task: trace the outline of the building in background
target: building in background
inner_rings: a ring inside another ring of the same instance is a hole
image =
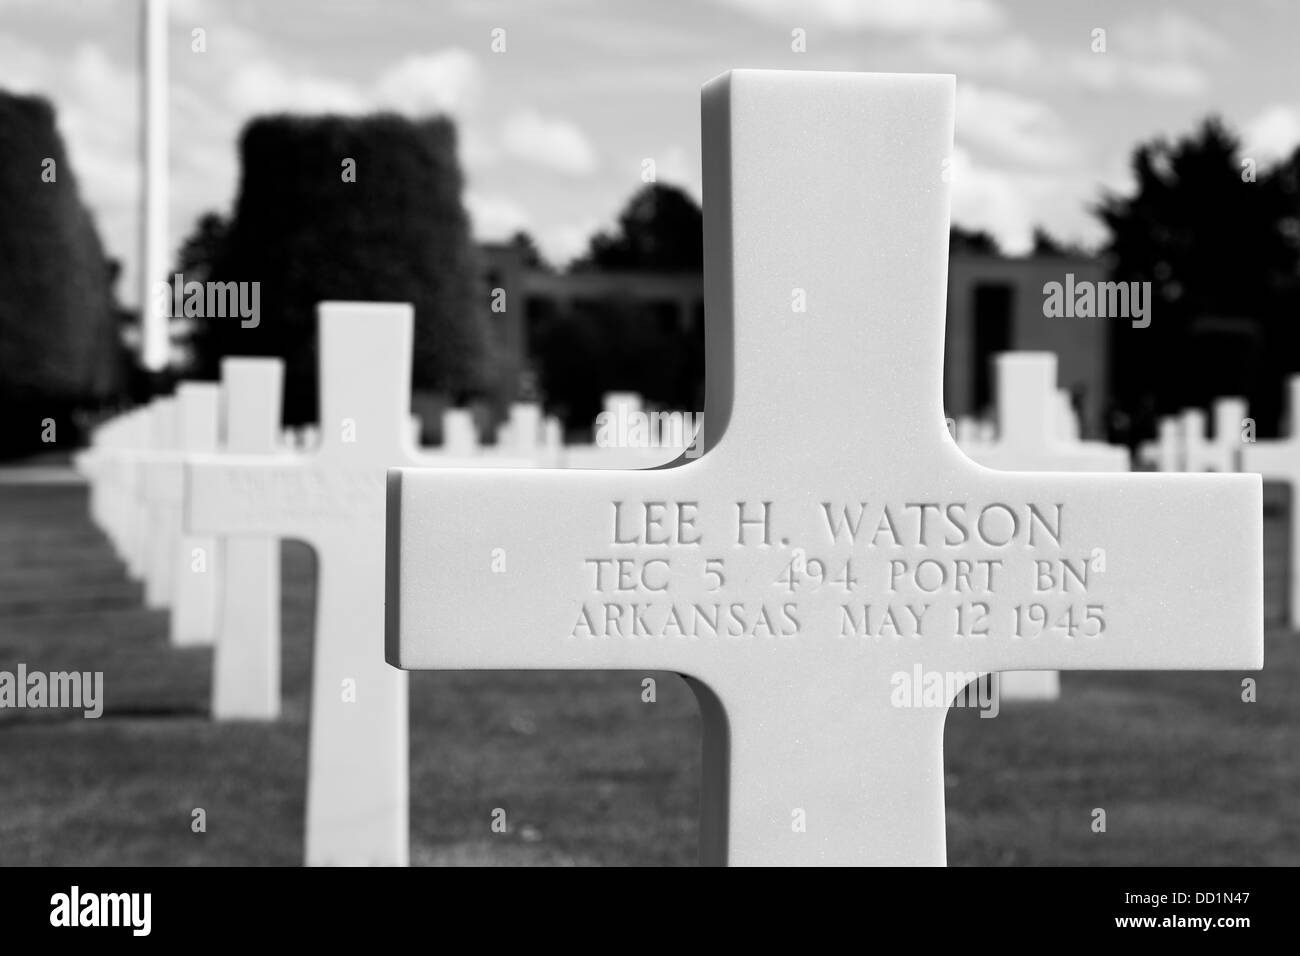
[[[992,356],[1005,350],[1044,350],[1058,354],[1060,387],[1071,391],[1086,437],[1103,436],[1109,379],[1108,319],[1048,318],[1043,315],[1044,285],[1073,273],[1076,282],[1106,280],[1104,262],[1089,257],[1054,255],[1011,257],[998,254],[957,251],[950,257],[945,355],[945,408],[950,416],[990,413],[994,399]],[[640,271],[557,272],[527,264],[523,250],[510,243],[489,243],[479,246],[486,288],[505,291],[506,310],[491,315],[500,349],[504,377],[510,382],[529,378],[534,357],[530,348],[529,327],[541,316],[579,302],[635,301],[653,306],[657,320],[685,331],[703,322],[703,281],[699,272],[659,273]]]
[[[1110,325],[1115,319],[1046,317],[1044,313],[1044,285],[1064,281],[1067,274],[1073,274],[1075,283],[1107,281],[1105,262],[1086,256],[1048,255],[1009,257],[993,253],[957,252],[950,256],[945,346],[944,403],[949,416],[979,416],[991,413],[995,399],[992,356],[1002,351],[1050,351],[1058,356],[1058,387],[1070,391],[1085,438],[1106,437],[1105,415],[1110,393],[1109,357]]]

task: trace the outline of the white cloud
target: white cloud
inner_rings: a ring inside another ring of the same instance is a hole
[[[273,111],[359,113],[390,110],[414,117],[436,113],[458,115],[475,102],[481,87],[481,68],[476,57],[460,48],[452,48],[406,58],[385,70],[369,85],[296,70],[290,70],[263,56],[240,65],[228,84],[229,103],[243,113],[264,113]]]
[[[1126,58],[1110,53],[1074,52],[1060,59],[1060,64],[1065,74],[1072,77],[1086,89],[1099,92],[1112,92],[1128,90],[1162,96],[1192,96],[1203,92],[1209,88],[1209,78],[1205,71],[1195,63],[1170,60]]]
[[[138,204],[141,179],[137,80],[133,73],[111,58],[98,46],[87,44],[77,47],[60,68],[59,94],[51,96],[57,111],[57,121],[83,201],[93,211],[95,223],[108,255],[122,260],[125,267],[116,290],[125,300],[133,300],[137,244]],[[43,92],[49,92],[57,84],[47,81],[42,84]]]
[[[1229,48],[1222,36],[1186,14],[1170,9],[1165,9],[1154,15],[1145,15],[1123,23],[1118,34],[1121,38],[1123,49],[1134,54],[1144,54],[1163,59],[1190,60],[1202,57],[1217,58],[1229,53]]]
[[[213,13],[207,0],[168,0],[168,11],[171,18],[179,20],[192,20],[197,21]]]
[[[510,197],[498,194],[483,194],[470,189],[465,196],[465,204],[471,219],[473,236],[476,241],[505,241],[521,230],[532,235],[544,258],[557,266],[564,266],[587,250],[591,236],[601,229],[601,225],[594,217],[571,223],[561,223],[538,228],[532,217],[524,207]]]
[[[560,224],[543,229],[535,238],[539,248],[548,261],[558,266],[565,266],[572,260],[587,251],[591,237],[601,228],[599,223],[594,217],[579,223]]]
[[[18,14],[32,19],[47,18],[65,24],[70,21],[99,23],[121,15],[121,5],[100,0],[63,0],[57,4],[44,0],[0,0],[0,11],[8,15]]]
[[[987,30],[1002,25],[1004,17],[1001,8],[991,0],[721,0],[725,3],[768,21],[788,27],[818,25],[850,29],[869,29],[897,33],[928,32],[962,33]]]
[[[686,150],[680,145],[674,144],[654,154],[656,178],[658,182],[674,185],[683,189],[699,201],[701,196],[699,165],[699,160],[688,156]]]
[[[1102,91],[1130,89],[1155,95],[1190,96],[1205,92],[1211,83],[1203,64],[1221,60],[1232,51],[1219,34],[1187,15],[1173,10],[1164,10],[1157,14],[1137,16],[1106,30],[1106,52],[1090,52],[1091,35],[1080,37],[1080,48],[1061,61],[1065,71],[1089,88]]]
[[[1273,161],[1287,157],[1300,145],[1300,110],[1290,106],[1278,104],[1269,107],[1245,124],[1242,136],[1243,154],[1259,161]]]
[[[501,132],[501,143],[506,152],[517,159],[544,167],[571,176],[584,176],[594,172],[598,164],[597,154],[584,133],[568,119],[544,117],[533,110],[523,110],[513,114],[504,121]]]
[[[330,112],[353,113],[366,111],[370,103],[363,91],[353,84],[337,79],[290,71],[269,60],[259,60],[241,65],[227,86],[229,104],[243,114],[261,114],[282,111],[317,113]]]
[[[968,83],[959,83],[957,87],[956,134],[960,141],[994,153],[1014,163],[1029,165],[1054,165],[1067,160],[1074,152],[1069,131],[1058,115],[1044,103],[1021,95]]]
[[[970,228],[986,230],[995,236],[1004,251],[1014,254],[1026,252],[1032,247],[1033,214],[1023,186],[1013,175],[977,164],[965,150],[954,148],[952,167],[952,218],[954,223]]]
[[[478,59],[468,51],[458,48],[450,48],[429,54],[406,58],[382,73],[374,85],[373,98],[375,105],[413,116],[433,113],[459,116],[477,101],[482,88],[482,72]]]
[[[0,88],[17,93],[30,93],[43,91],[47,61],[35,50],[15,39],[0,34]]]
[[[210,209],[224,209],[234,195],[238,176],[237,135],[249,117],[274,111],[363,113],[386,109],[414,116],[434,112],[459,113],[473,103],[481,85],[479,61],[465,50],[450,48],[401,60],[365,84],[281,65],[263,52],[255,38],[230,25],[220,25],[224,49],[239,41],[242,54],[224,82],[224,96],[211,96],[210,78],[187,71],[188,58],[173,62],[170,89],[170,246],[173,251],[191,230],[197,217]],[[54,61],[25,52],[23,47],[0,36],[0,78],[9,89],[29,89],[49,95],[57,107],[60,132],[65,136],[72,165],[110,254],[124,262],[118,293],[128,304],[138,302],[138,250],[140,161],[138,76],[133,61],[109,56],[99,45],[85,44],[55,66]],[[510,219],[498,205],[487,221],[499,224]],[[462,153],[479,141],[463,127]]]
[[[1104,238],[1104,229],[1088,209],[1103,186],[1118,189],[1124,185],[1125,167],[1104,168],[1095,175],[1073,168],[1025,171],[1013,171],[981,162],[959,146],[954,151],[952,169],[952,218],[954,223],[969,228],[986,230],[995,237],[1003,250],[1014,256],[1031,251],[1033,230],[1040,225],[1057,239],[1094,245]]]
[[[965,37],[948,36],[932,32],[923,34],[912,41],[912,48],[923,63],[932,65],[935,71],[960,74],[959,90],[967,75],[998,78],[1021,83],[1028,74],[1041,73],[1048,80],[1044,49],[1025,35],[1003,30],[988,36],[982,36],[976,43]]]
[[[109,56],[102,47],[87,42],[76,46],[57,59],[42,55],[39,50],[0,34],[0,86],[11,91],[43,96],[54,106],[58,131],[64,141],[69,169],[59,169],[61,181],[69,171],[76,179],[81,200],[90,210],[107,255],[122,262],[123,270],[115,289],[125,302],[135,301],[138,248],[138,210],[141,170],[138,105],[139,91],[134,65]]]
[[[518,231],[530,229],[531,217],[523,206],[511,198],[499,195],[484,195],[470,190],[464,196],[465,206],[471,220],[474,239],[481,241],[498,241],[506,239]]]

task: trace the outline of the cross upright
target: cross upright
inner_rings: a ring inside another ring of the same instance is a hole
[[[212,645],[216,637],[218,615],[224,582],[221,547],[214,537],[179,536],[174,551],[173,596],[170,608],[170,638],[174,646]],[[184,487],[183,463],[187,454],[210,454],[216,451],[219,439],[220,385],[208,382],[183,382],[177,388],[176,452],[159,475],[165,477],[156,492],[166,500],[170,523],[179,531],[183,521],[181,513]]]
[[[1179,418],[1180,435],[1182,446],[1181,470],[1230,472],[1239,470],[1241,446],[1241,429],[1246,410],[1245,399],[1233,397],[1217,398],[1213,405],[1214,435],[1212,440],[1206,435],[1206,413],[1198,408],[1184,409]]]
[[[104,427],[111,429],[107,454],[108,516],[113,528],[111,532],[120,559],[125,563],[128,576],[134,580],[142,580],[147,566],[149,535],[146,506],[136,489],[143,473],[137,462],[138,457],[149,444],[150,412],[148,406],[139,406],[124,413]]]
[[[1063,435],[1062,413],[1069,410],[1057,390],[1057,356],[1050,352],[1007,352],[996,356],[996,373],[998,436],[995,442],[971,454],[973,458],[987,467],[1009,470],[1076,471],[1128,471],[1128,453],[1122,448],[1102,443],[1070,440]]]
[[[1056,389],[1057,406],[1057,437],[1063,441],[1076,442],[1081,440],[1079,421],[1068,390],[1060,388]]]
[[[179,411],[177,397],[168,396],[154,399],[148,407],[149,446],[133,456],[136,470],[135,486],[147,528],[146,557],[144,567],[144,600],[147,608],[162,609],[171,606],[173,597],[175,566],[180,529],[174,501],[164,494],[168,474],[174,466],[175,444]]]
[[[1239,470],[1242,445],[1241,430],[1246,411],[1246,401],[1238,397],[1220,397],[1213,402],[1214,435],[1212,440],[1206,438],[1203,431],[1205,418],[1200,419],[1199,424],[1202,430],[1194,442],[1189,443],[1186,470],[1231,472]]]
[[[277,538],[242,536],[223,540],[221,550],[223,591],[212,671],[211,713],[214,719],[276,720],[280,713],[280,543]],[[224,358],[221,363],[221,396],[224,424],[223,450],[229,454],[273,456],[279,453],[279,433],[282,417],[283,361],[276,358]]]
[[[388,481],[388,660],[410,669],[665,669],[686,675],[699,698],[704,726],[700,856],[708,864],[941,864],[945,861],[942,740],[949,694],[929,705],[897,690],[916,670],[968,680],[982,672],[1031,669],[1163,669],[1259,667],[1262,654],[1260,481],[1250,476],[994,472],[967,459],[948,435],[942,408],[942,369],[954,83],[951,76],[743,71],[711,80],[703,94],[707,372],[704,455],[674,467],[633,471],[393,471]],[[1098,546],[1108,553],[1105,573],[1091,573],[1081,562]]]
[[[1185,458],[1179,420],[1172,416],[1160,416],[1157,425],[1157,435],[1154,440],[1144,443],[1139,450],[1140,459],[1148,466],[1158,471],[1171,472],[1188,470],[1185,467]]]
[[[320,446],[313,452],[194,458],[189,468],[187,516],[192,531],[221,535],[297,539],[312,545],[317,559],[317,593],[311,706],[305,859],[309,865],[406,865],[409,853],[407,675],[385,663],[383,649],[384,522],[386,467],[458,464],[456,460],[423,456],[415,449],[409,421],[413,328],[413,308],[408,304],[328,302],[318,306]]]

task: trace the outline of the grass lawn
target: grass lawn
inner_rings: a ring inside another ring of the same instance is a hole
[[[0,864],[298,864],[301,860],[314,571],[311,551],[295,542],[283,545],[284,718],[276,724],[214,724],[207,720],[211,651],[170,649],[164,613],[142,610],[139,594],[87,518],[83,488],[0,486],[0,669],[104,671],[106,711],[99,721],[60,711],[0,710]],[[993,721],[968,710],[951,710],[946,735],[949,860],[954,865],[1053,864],[1300,865],[1300,694],[1300,642],[1292,632],[1269,632],[1256,704],[1241,703],[1241,673],[1065,673],[1057,704],[1007,704]],[[700,723],[692,694],[675,675],[657,674],[657,703],[641,703],[641,673],[412,673],[411,678],[411,860],[418,865],[501,864],[691,864],[695,860]],[[491,833],[493,809],[506,809],[510,833]],[[1107,833],[1092,833],[1092,810],[1106,809]],[[191,813],[206,810],[207,832],[191,832]]]

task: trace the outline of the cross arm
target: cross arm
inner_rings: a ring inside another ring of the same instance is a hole
[[[698,509],[677,504],[688,468],[640,471],[469,469],[452,470],[396,469],[389,470],[387,541],[387,656],[390,663],[405,668],[523,669],[639,668],[693,670],[678,644],[636,637],[635,606],[664,595],[668,578],[702,573],[704,546],[680,543],[697,536]],[[663,509],[651,505],[648,532],[645,503],[663,501]],[[631,544],[639,529],[642,545]]]
[[[373,534],[373,529],[382,528],[384,505],[384,471],[383,467],[320,468],[311,456],[281,454],[272,456],[236,455],[191,456],[186,462],[185,520],[189,533],[231,536],[271,536],[298,539],[317,546],[326,536]]]
[[[1262,664],[1261,487],[1258,476],[1005,474],[958,463],[961,481],[942,471],[898,486],[834,491],[816,471],[788,478],[809,492],[782,498],[762,476],[738,476],[709,466],[708,457],[685,467],[647,472],[389,472],[387,657],[402,668],[674,669],[713,684],[753,667],[754,654],[802,668],[905,667],[918,660],[957,670],[1258,668]]]
[[[1258,473],[1268,480],[1284,480],[1294,482],[1300,475],[1300,447],[1288,439],[1279,441],[1267,441],[1244,445],[1241,452],[1241,466],[1243,471]]]
[[[1004,593],[990,599],[990,644],[972,656],[991,669],[1202,669],[1263,667],[1262,556],[1262,484],[1255,475],[983,473],[984,481],[974,482],[970,499],[979,503],[1028,502],[1044,520],[1022,510],[1024,543],[994,551],[1004,559]],[[965,657],[969,643],[954,657]]]

